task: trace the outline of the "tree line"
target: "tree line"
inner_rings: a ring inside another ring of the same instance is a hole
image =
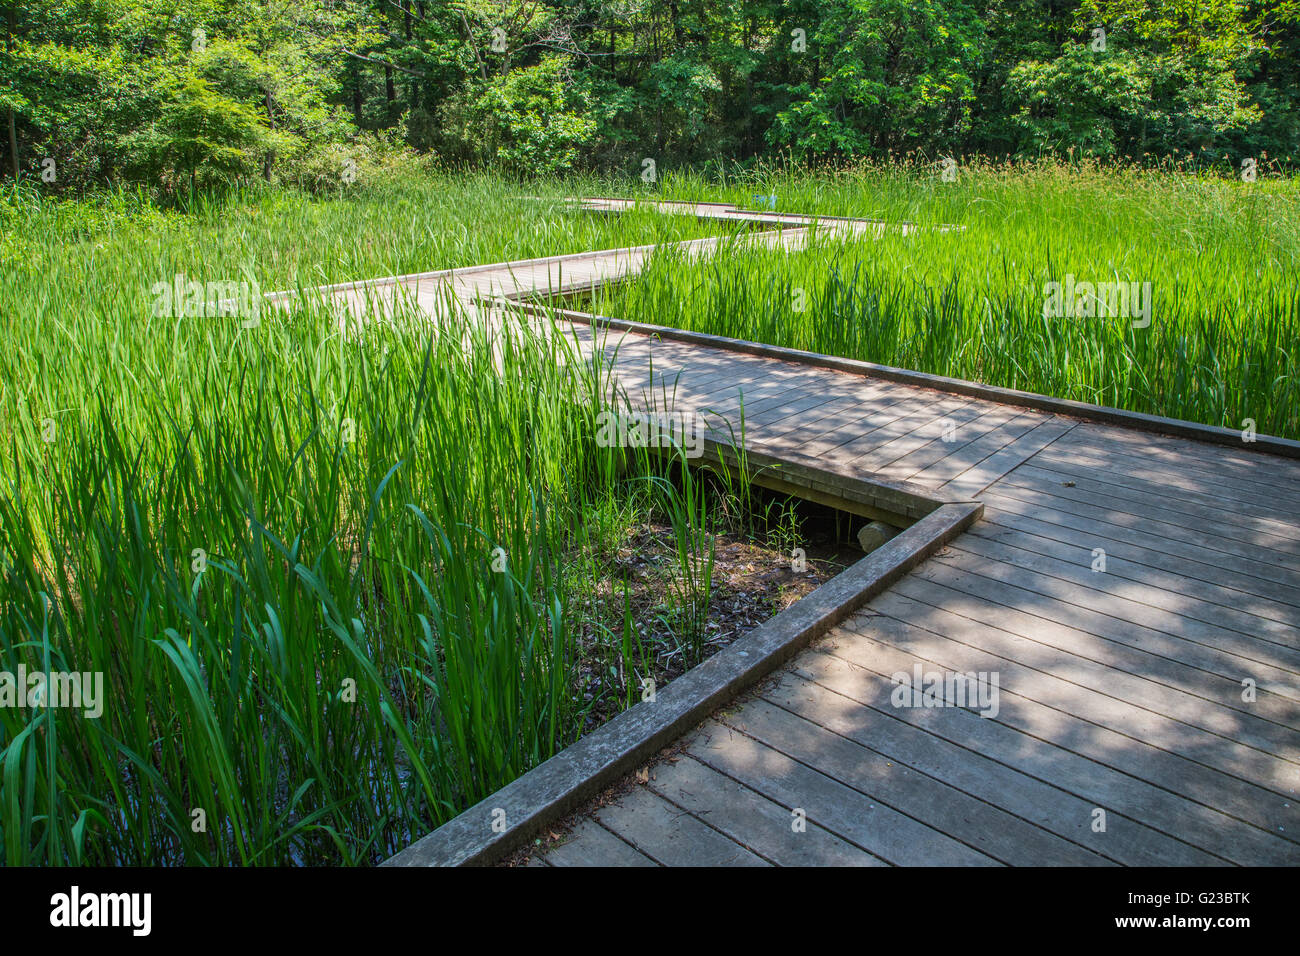
[[[165,189],[183,189],[257,178],[318,188],[351,181],[361,169],[416,151],[456,164],[502,166],[525,175],[579,169],[640,171],[645,158],[664,164],[747,163],[780,156],[811,163],[978,154],[991,157],[1083,156],[1140,162],[1173,155],[1235,168],[1243,159],[1287,167],[1300,157],[1300,0],[458,0],[0,0],[4,32],[0,93],[4,177],[38,180],[58,190],[100,182],[141,182]]]

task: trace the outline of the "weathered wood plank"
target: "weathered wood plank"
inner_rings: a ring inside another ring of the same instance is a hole
[[[710,721],[690,744],[690,754],[784,806],[803,808],[810,820],[881,859],[897,865],[996,865],[998,861],[904,814],[856,788],[813,769],[724,724]]]
[[[910,480],[941,460],[958,451],[967,444],[980,439],[1017,418],[1022,411],[998,406],[989,406],[981,414],[968,422],[957,423],[951,434],[951,441],[945,441],[943,432],[930,442],[887,464],[876,469],[876,473],[882,476]]]
[[[1259,782],[1196,761],[1190,753],[1169,751],[1139,737],[1081,718],[1055,701],[1047,703],[1002,687],[996,720],[977,717],[962,724],[965,730],[976,724],[982,734],[991,726],[1004,725],[1190,799],[1216,811],[1240,819],[1289,844],[1283,849],[1300,861],[1295,842],[1300,831],[1300,810],[1291,794],[1279,794]],[[833,632],[823,650],[853,666],[865,668],[885,677],[911,668],[918,659],[930,661],[910,649],[900,650],[896,639],[873,633],[880,617],[863,613]],[[959,708],[907,708],[901,713],[902,720],[955,713]],[[1007,761],[1016,756],[1041,757],[1030,742],[1021,738],[1019,745],[999,751]],[[822,680],[805,663],[815,659],[803,654],[793,667],[815,680]],[[1176,835],[1176,820],[1166,819],[1164,826],[1139,814],[1133,817]],[[968,659],[948,662],[956,671],[980,670]],[[1074,787],[1087,785],[1087,777],[1077,777]],[[887,695],[865,702],[880,703]],[[916,630],[905,624],[903,630]]]
[[[537,854],[552,866],[567,867],[616,866],[623,867],[656,867],[657,863],[637,850],[592,819],[583,819],[565,841],[543,854]]]
[[[1257,545],[1259,553],[1292,552],[1297,542],[1288,534],[1278,534],[1282,529],[1300,529],[1300,519],[1278,519],[1276,509],[1239,500],[1230,509],[1214,498],[1181,491],[1171,493],[1156,487],[1144,487],[1114,473],[1104,475],[1074,463],[1062,464],[1054,455],[1055,449],[1049,449],[1043,458],[1035,458],[1030,465],[1043,473],[1037,474],[1027,468],[1024,474],[1009,475],[1005,486],[1035,489],[1073,503],[1098,507],[1116,514],[1149,519],[1156,533],[1170,534],[1163,529],[1169,526],[1191,533],[1206,533],[1212,538],[1240,539],[1243,544],[1251,544],[1247,537],[1229,532],[1238,527],[1255,525],[1273,531],[1265,541]],[[1097,489],[1093,494],[1079,491],[1080,482],[1087,482],[1083,487]],[[1212,517],[1194,518],[1197,510]],[[1178,505],[1184,502],[1189,511]]]
[[[1106,555],[1105,572],[1091,571],[1094,560],[1092,549],[1072,545],[987,521],[973,528],[960,544],[963,549],[1079,583],[1086,583],[1105,591],[1233,631],[1249,638],[1266,640],[1286,647],[1295,645],[1296,627],[1242,609],[1232,604],[1234,592],[1214,585],[1196,586],[1205,583]]]
[[[944,435],[950,433],[954,439],[959,429],[972,424],[991,410],[982,403],[968,401],[963,405],[954,409],[925,427],[910,432],[874,448],[860,456],[848,459],[845,463],[866,472],[880,471],[936,442],[943,443]]]
[[[597,812],[596,817],[601,824],[662,865],[672,866],[765,866],[769,863],[644,787],[639,787],[618,802]]]
[[[724,718],[727,724],[766,745],[862,792],[900,812],[1007,865],[1104,865],[1108,862],[1097,853],[1003,809],[1016,800],[1003,790],[992,801],[973,796],[955,784],[954,776],[964,781],[982,774],[963,774],[955,767],[944,765],[931,774],[876,748],[872,739],[852,740],[793,709],[779,707],[765,699],[749,703],[738,713]],[[1005,787],[1013,785],[1012,774],[986,760],[975,768]],[[1078,814],[1070,830],[1076,838],[1087,828],[1087,812]]]
[[[1053,416],[970,468],[940,486],[939,493],[971,499],[975,498],[987,487],[1016,469],[1026,461],[1070,431],[1074,426],[1073,422]]]
[[[1300,493],[1300,469],[1294,461],[1272,456],[1260,456],[1250,451],[1248,443],[1241,443],[1240,451],[1181,439],[1101,426],[1087,422],[1087,427],[1071,438],[1067,446],[1091,456],[1104,456],[1122,462],[1133,462],[1172,475],[1188,475],[1213,487],[1224,487],[1231,491],[1233,481],[1240,481],[1253,492],[1268,491],[1294,496]]]
[[[1220,539],[1208,544],[1208,537],[1174,526],[1146,522],[1133,516],[1064,499],[1040,490],[1000,481],[993,486],[981,497],[1001,502],[1016,501],[1032,515],[1088,531],[1101,538],[1136,543],[1214,567],[1232,568],[1259,582],[1256,593],[1292,603],[1300,603],[1300,589],[1296,587],[1298,578],[1288,566],[1279,563],[1275,552],[1254,551],[1255,557],[1240,553],[1247,548]]]
[[[1244,487],[1236,488],[1220,487],[1177,473],[1151,467],[1149,463],[1119,460],[1077,450],[1066,450],[1045,452],[1042,460],[1054,469],[1088,477],[1102,477],[1115,484],[1126,485],[1139,491],[1153,489],[1167,492],[1173,490],[1216,503],[1225,511],[1274,517],[1282,522],[1294,524],[1300,517],[1300,501]]]
[[[1296,701],[1276,694],[1261,694],[1253,713],[1240,699],[1241,681],[1179,666],[1177,662],[1139,652],[1048,621],[1036,626],[1039,620],[1010,608],[983,604],[971,610],[963,592],[911,580],[871,604],[881,615],[921,627],[945,639],[961,643],[1101,695],[1103,699],[1042,683],[1046,690],[1108,712],[1116,707],[1110,699],[1145,711],[1130,716],[1155,732],[1164,728],[1174,740],[1208,746],[1214,743],[1194,732],[1198,728],[1284,759],[1296,760]],[[1271,760],[1251,754],[1253,764],[1266,767]],[[876,623],[885,628],[892,626],[887,619]],[[1076,711],[1082,717],[1093,713]]]
[[[857,436],[826,451],[825,457],[840,461],[854,461],[895,440],[920,432],[929,434],[942,430],[946,418],[963,407],[956,401],[933,401],[923,400],[890,409],[894,419],[876,427],[862,430]],[[880,416],[883,421],[888,416]]]
[[[805,821],[802,829],[796,829],[792,808],[774,802],[688,755],[669,763],[660,763],[648,785],[666,799],[694,815],[739,844],[752,848],[765,858],[780,866],[885,866],[884,862],[814,823]]]
[[[944,484],[1038,426],[1045,419],[1040,413],[1024,412],[979,437],[962,445],[915,475],[913,479],[918,483],[937,486]]]
[[[897,708],[880,706],[893,689],[891,674],[910,671],[916,660],[903,650],[878,642],[836,632],[822,645],[800,656],[791,669],[797,676],[853,702],[877,710],[947,742],[997,762],[1112,814],[1118,813],[1164,835],[1233,862],[1250,863],[1295,861],[1300,849],[1270,832],[1287,823],[1273,811],[1284,802],[1265,792],[1142,745],[1012,695],[1003,698],[997,721],[959,707]],[[1258,826],[1229,812],[1238,805],[1261,821]],[[843,642],[855,643],[852,662],[840,655]]]
[[[1178,857],[1190,863],[1206,863],[1204,854],[1189,851],[1187,844],[1114,812],[1104,833],[1091,829],[1095,803],[1001,762],[1001,749],[973,750],[953,743],[901,717],[899,708],[872,707],[860,702],[880,695],[882,680],[892,690],[890,682],[870,672],[846,668],[833,679],[838,687],[853,690],[851,698],[794,672],[787,672],[774,687],[764,693],[764,699],[897,762],[932,777],[1018,817],[1015,833],[1024,830],[1023,820],[1062,839],[1039,845],[1046,865],[1061,865],[1068,860],[1084,866],[1115,862],[1125,865],[1166,865]],[[1068,849],[1060,847],[1061,840],[1071,841]],[[963,710],[973,721],[982,719]],[[826,664],[827,671],[838,665]],[[756,725],[747,723],[751,733]]]
[[[1036,458],[1019,467],[1008,483],[1051,490],[1061,497],[1153,518],[1168,523],[1200,528],[1211,527],[1221,536],[1232,538],[1271,550],[1300,556],[1300,524],[1293,525],[1260,516],[1240,515],[1226,521],[1224,510],[1211,503],[1199,501],[1189,494],[1165,495],[1157,489],[1134,490],[1126,485],[1112,483],[1105,480],[1052,469],[1049,462]]]
[[[987,651],[976,645],[960,642],[913,623],[879,613],[868,624],[858,619],[843,628],[849,632],[884,640],[907,648],[908,653],[931,665],[928,670],[1000,674],[1001,698],[1013,695],[1032,700],[1171,753],[1179,754],[1208,767],[1286,796],[1300,774],[1300,767],[1283,757],[1242,745],[1227,746],[1228,738],[1077,683],[1049,671]]]
[[[1091,551],[1104,543],[1109,568],[1118,560],[1128,569],[1129,576],[1139,580],[1147,570],[1164,575],[1172,590],[1185,581],[1188,588],[1208,589],[1244,610],[1294,627],[1300,625],[1300,594],[1295,601],[1277,600],[1259,593],[1259,585],[1269,583],[1235,571],[1230,566],[1194,561],[1145,544],[1125,540],[1105,530],[1081,529],[1071,523],[1071,517],[1041,511],[1014,499],[1003,498],[987,491],[981,498],[985,505],[985,521],[989,525],[1035,535],[1044,539]]]
[[[1046,574],[1021,564],[983,556],[957,546],[915,577],[938,582],[996,604],[1029,612],[1037,621],[1045,619],[1072,626],[1081,631],[1186,662],[1194,658],[1215,673],[1232,674],[1255,664],[1264,664],[1294,675],[1300,674],[1300,652],[1287,644],[1240,633],[1179,615],[1082,583]]]
[[[850,460],[891,439],[923,427],[943,415],[933,413],[934,403],[929,396],[911,396],[899,402],[886,405],[868,404],[845,416],[843,421],[828,428],[807,429],[801,436],[804,440],[791,448],[798,454],[831,460]],[[879,437],[873,444],[873,436]]]

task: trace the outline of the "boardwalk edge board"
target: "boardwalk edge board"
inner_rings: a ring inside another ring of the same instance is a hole
[[[638,246],[603,250],[594,250],[469,266],[460,266],[425,272],[382,276],[297,289],[279,290],[264,294],[262,298],[272,304],[306,293],[325,295],[341,292],[375,289],[441,279],[449,280],[462,276],[495,271],[512,271],[530,266],[584,259],[605,254],[633,255],[652,252],[661,244],[651,243]],[[715,242],[724,237],[702,237],[676,244],[682,246],[709,241]]]
[[[867,518],[885,520],[898,527],[905,527],[950,502],[935,497],[935,490],[903,480],[874,477],[868,480],[837,470],[830,470],[812,458],[791,451],[777,456],[747,447],[740,454],[730,443],[704,438],[702,459],[711,467],[724,468],[734,474],[744,470],[753,484],[781,493],[806,499]]]
[[[832,224],[845,223],[914,229],[918,226],[913,220],[892,220],[823,214],[809,214],[745,209],[735,204],[719,202],[678,200],[652,200],[621,197],[602,197],[589,196],[566,200],[571,209],[598,214],[617,215],[640,206],[656,206],[659,211],[684,215],[693,215],[702,220],[738,221],[759,224],[771,224],[803,226],[826,222]],[[965,231],[966,225],[941,223],[931,227],[940,232]],[[710,210],[714,215],[705,214],[704,209]]]
[[[1300,458],[1300,442],[1258,433],[1252,441],[1245,441],[1238,430],[1075,401],[1040,394],[806,351],[576,311],[524,304],[520,307],[536,315],[550,314],[574,322],[600,328],[683,342],[890,381],[1124,427],[1134,430],[1196,440],[1290,458]]]
[[[969,527],[982,514],[983,506],[976,502],[945,503],[802,599],[662,688],[653,701],[642,701],[381,864],[408,867],[490,865],[534,835],[639,766],[748,687],[763,678]]]

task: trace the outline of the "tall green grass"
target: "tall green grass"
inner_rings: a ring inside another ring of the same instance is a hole
[[[16,455],[0,510],[0,670],[103,672],[108,683],[104,714],[91,720],[74,711],[0,709],[0,850],[7,862],[270,864],[380,859],[533,767],[577,736],[585,707],[573,684],[578,655],[575,604],[594,593],[564,567],[564,557],[606,539],[599,517],[659,509],[671,522],[684,497],[692,503],[676,537],[689,560],[712,549],[694,485],[680,493],[648,456],[595,445],[595,418],[610,394],[602,368],[575,359],[564,336],[524,324],[494,336],[449,308],[433,320],[404,310],[306,369],[277,352],[230,343],[233,372],[213,406],[178,415],[147,391],[130,403],[97,401],[92,421],[64,428],[39,458]],[[635,687],[644,656],[622,606],[613,607],[624,628],[604,648]],[[330,315],[305,306],[280,316],[285,336],[322,334]],[[684,584],[691,611],[707,614],[709,587],[693,576]],[[698,654],[696,627],[682,632]]]
[[[102,717],[56,708],[0,708],[0,858],[9,864],[252,864],[376,862],[575,740],[591,703],[574,691],[578,658],[604,654],[624,672],[618,695],[629,703],[648,662],[621,595],[592,609],[593,580],[566,567],[566,556],[599,547],[626,522],[669,511],[657,460],[596,446],[594,416],[611,401],[607,370],[580,357],[545,324],[507,317],[494,334],[451,302],[434,316],[403,306],[385,319],[350,328],[307,295],[245,327],[239,316],[154,316],[150,286],[179,273],[199,280],[254,277],[263,291],[393,272],[690,237],[696,224],[648,215],[623,220],[565,216],[547,200],[507,199],[499,181],[396,185],[329,204],[294,196],[237,195],[179,216],[122,194],[97,204],[50,205],[20,197],[6,209],[6,248],[30,250],[0,291],[6,322],[0,372],[0,670],[102,672],[107,684]],[[602,647],[579,647],[580,624],[607,621]]]

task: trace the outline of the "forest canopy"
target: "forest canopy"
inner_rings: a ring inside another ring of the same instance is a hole
[[[1300,0],[525,0],[0,0],[5,32],[0,76],[1,168],[6,178],[37,178],[59,190],[103,182],[137,182],[171,191],[257,178],[319,189],[351,181],[359,169],[413,151],[459,165],[489,165],[525,175],[584,169],[638,173],[644,161],[699,166],[783,157],[811,163],[978,154],[994,157],[1084,156],[1141,163],[1172,155],[1233,170],[1248,156],[1264,167],[1292,167],[1300,154]]]

